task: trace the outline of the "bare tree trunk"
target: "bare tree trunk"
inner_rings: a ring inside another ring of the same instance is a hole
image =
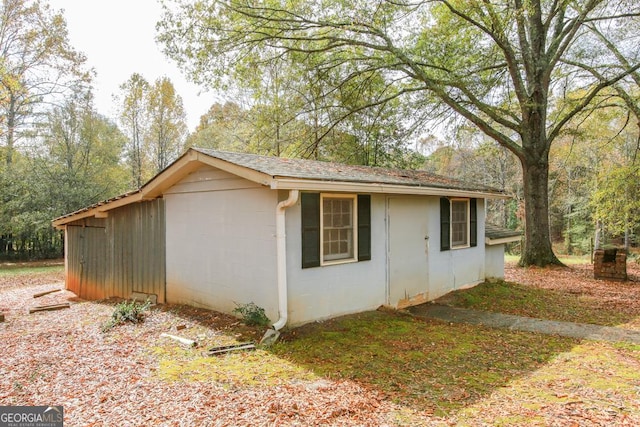
[[[544,266],[550,264],[561,264],[553,252],[551,244],[549,222],[548,183],[548,176],[549,168],[548,157],[544,156],[537,161],[533,161],[532,156],[528,156],[528,161],[522,161],[525,205],[525,239],[524,248],[519,264],[524,266],[533,265]]]

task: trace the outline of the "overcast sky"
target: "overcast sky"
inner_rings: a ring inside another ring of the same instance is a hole
[[[193,131],[200,118],[217,99],[213,92],[205,92],[185,79],[172,61],[164,57],[159,46],[155,42],[155,25],[161,14],[161,7],[156,0],[48,0],[54,10],[64,9],[71,44],[86,55],[88,66],[96,69],[97,77],[94,83],[95,105],[99,112],[114,119],[114,105],[112,96],[119,91],[119,86],[123,83],[135,72],[139,73],[150,83],[161,77],[166,76],[170,78],[178,94],[182,97],[187,115],[189,131]]]

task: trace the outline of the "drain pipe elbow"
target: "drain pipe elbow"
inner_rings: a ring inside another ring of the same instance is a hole
[[[276,210],[276,236],[277,276],[278,304],[279,308],[279,319],[272,326],[275,331],[279,331],[286,325],[288,318],[288,297],[286,253],[286,231],[285,210],[297,203],[299,196],[299,190],[290,190],[289,195],[287,199],[278,203]]]

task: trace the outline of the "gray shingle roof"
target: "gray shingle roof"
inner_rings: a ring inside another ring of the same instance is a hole
[[[429,187],[471,191],[479,191],[500,194],[505,194],[501,190],[477,184],[470,183],[419,170],[406,170],[343,164],[321,161],[283,158],[242,153],[220,151],[208,149],[193,148],[197,151],[212,157],[260,172],[273,177],[279,177],[328,181],[398,185],[420,187]]]
[[[522,231],[512,230],[502,227],[495,225],[496,224],[485,223],[485,236],[493,240],[495,240],[514,237],[518,237],[522,235]]]
[[[424,171],[414,170],[389,169],[377,167],[371,167],[310,160],[292,159],[196,148],[190,148],[192,150],[222,161],[267,175],[275,179],[282,178],[355,184],[371,184],[404,186],[412,188],[417,192],[419,188],[448,190],[459,190],[473,193],[480,192],[485,196],[495,195],[499,197],[504,196],[504,192],[498,189],[477,184],[473,184]],[[62,225],[81,215],[90,216],[93,210],[102,207],[103,211],[126,204],[142,200],[145,195],[144,190],[149,184],[162,177],[163,171],[153,178],[141,188],[62,216],[53,221],[55,226]],[[167,168],[171,168],[190,151]]]

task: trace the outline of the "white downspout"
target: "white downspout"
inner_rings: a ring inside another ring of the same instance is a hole
[[[279,310],[279,319],[272,326],[275,331],[278,331],[286,325],[288,318],[288,288],[287,284],[286,241],[286,233],[285,210],[297,203],[299,195],[299,190],[290,190],[288,199],[278,203],[276,210],[276,237],[277,277],[278,300]]]

